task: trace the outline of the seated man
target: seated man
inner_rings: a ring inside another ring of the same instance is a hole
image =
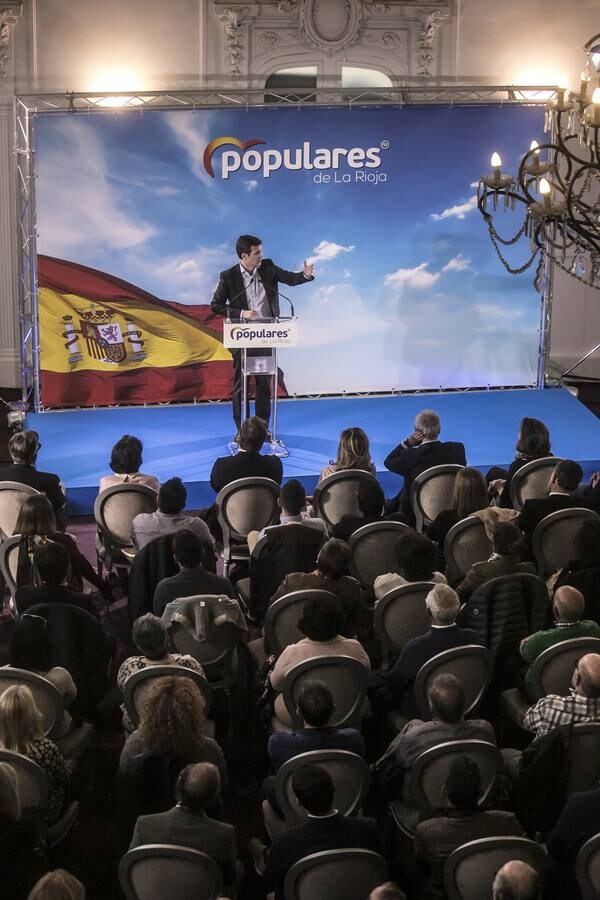
[[[427,632],[422,636],[409,640],[404,646],[396,663],[388,674],[376,673],[371,678],[370,698],[374,710],[381,712],[397,708],[404,717],[411,718],[418,716],[419,712],[414,695],[414,682],[419,669],[432,657],[446,650],[456,647],[480,643],[474,630],[457,627],[456,620],[460,606],[459,599],[455,591],[445,584],[436,584],[425,598],[427,616],[431,624]]]
[[[38,604],[49,603],[63,603],[77,606],[85,610],[96,618],[100,618],[91,596],[76,592],[67,587],[66,582],[69,572],[70,561],[68,552],[63,545],[49,541],[34,552],[33,557],[33,569],[37,572],[41,582],[40,586],[24,585],[18,588],[15,595],[15,602],[19,616],[23,614],[27,609]]]
[[[561,460],[555,467],[549,480],[547,497],[538,499],[527,499],[515,523],[525,534],[529,542],[536,527],[543,518],[552,513],[564,509],[578,507],[588,508],[591,504],[586,499],[574,494],[583,476],[583,470],[579,464],[571,460]]]
[[[388,470],[404,477],[403,487],[398,496],[386,504],[386,512],[390,513],[398,511],[404,515],[408,524],[414,525],[414,517],[410,500],[410,488],[415,478],[425,470],[437,465],[454,463],[466,466],[465,448],[461,442],[442,442],[439,438],[441,427],[439,415],[433,410],[423,410],[415,417],[413,433],[390,452],[384,461],[384,465]]]
[[[38,452],[41,447],[38,433],[32,430],[14,433],[9,440],[8,448],[12,461],[12,466],[6,466],[0,469],[0,481],[11,481],[27,485],[45,494],[51,503],[55,514],[57,526],[60,531],[65,531],[67,522],[66,513],[66,498],[58,476],[55,474],[38,471],[35,466]]]
[[[523,721],[524,728],[535,733],[535,740],[549,733],[558,726],[585,721],[600,721],[600,654],[588,653],[580,659],[574,671],[570,693],[563,697],[551,694],[541,699],[528,710]]]
[[[429,897],[445,897],[443,874],[444,864],[452,852],[463,844],[476,839],[499,836],[526,836],[525,832],[512,812],[489,809],[480,809],[479,802],[482,792],[481,773],[475,760],[466,756],[462,756],[455,759],[451,765],[445,784],[447,805],[446,814],[420,822],[416,830],[415,851],[417,859],[423,862],[429,871],[429,884],[424,896]]]
[[[384,595],[395,588],[414,582],[427,581],[446,584],[446,576],[436,570],[438,555],[436,546],[430,538],[425,535],[407,529],[398,539],[396,554],[400,574],[394,572],[382,574],[376,577],[374,583],[374,589],[376,601],[381,600]]]
[[[578,852],[586,841],[600,832],[600,785],[593,789],[572,794],[567,800],[558,820],[546,838],[547,849],[555,864],[552,871],[553,879],[559,879],[561,890],[553,892],[556,897],[577,896],[576,890],[575,865]]]
[[[129,849],[148,844],[165,844],[188,847],[200,851],[215,860],[222,869],[225,894],[232,896],[241,873],[237,859],[236,840],[233,826],[209,817],[206,809],[215,808],[220,801],[221,781],[218,768],[213,763],[202,762],[188,765],[180,772],[175,785],[176,805],[168,811],[151,815],[140,816],[136,823]]]
[[[141,513],[134,517],[132,524],[132,541],[138,551],[152,540],[165,534],[174,532],[184,528],[194,531],[203,539],[214,546],[214,540],[206,523],[197,516],[184,513],[187,496],[187,491],[180,478],[174,477],[163,483],[160,487],[158,494],[158,508],[156,512],[150,513]]]
[[[356,530],[364,525],[382,520],[385,498],[383,490],[377,481],[359,481],[356,494],[358,507],[361,515],[345,514],[333,528],[333,536],[347,541]]]
[[[585,603],[583,595],[575,588],[566,585],[556,589],[553,600],[553,611],[555,623],[552,628],[540,631],[525,638],[521,641],[520,648],[521,655],[528,665],[524,678],[524,683],[528,697],[533,697],[531,681],[531,668],[533,663],[542,652],[560,642],[568,639],[582,637],[600,637],[600,627],[596,622],[581,619]]]
[[[160,617],[168,603],[179,598],[200,595],[225,595],[233,598],[236,594],[229,580],[206,570],[202,563],[205,551],[206,543],[197,533],[186,528],[182,528],[175,533],[173,540],[173,555],[180,569],[179,573],[161,580],[155,590],[153,602],[153,613]]]
[[[539,875],[529,864],[519,860],[515,860],[507,863],[499,870],[494,879],[493,886],[493,900],[540,900],[541,895]]]
[[[376,820],[370,818],[349,816],[341,816],[333,806],[335,787],[330,775],[324,768],[309,763],[296,771],[292,778],[292,787],[298,801],[308,814],[307,821],[275,836],[270,847],[266,848],[256,839],[252,839],[249,846],[259,874],[263,874],[270,888],[274,889],[276,900],[284,900],[283,886],[286,874],[295,863],[309,855],[328,850],[351,848],[367,849],[383,855],[383,847]]]
[[[238,479],[248,477],[267,477],[281,484],[283,473],[281,458],[270,455],[261,455],[260,451],[267,437],[267,428],[263,420],[254,416],[247,419],[242,423],[239,434],[239,452],[233,456],[220,457],[215,462],[211,471],[210,482],[213,489],[217,493],[225,486]]]
[[[327,527],[321,518],[306,516],[301,515],[306,508],[306,493],[302,484],[296,479],[291,479],[282,486],[278,502],[281,509],[280,521],[279,525],[300,524],[314,529],[323,535],[323,541],[328,537]],[[259,532],[251,532],[248,536],[248,545],[251,552],[259,541],[270,529],[280,527],[275,525],[265,527]]]

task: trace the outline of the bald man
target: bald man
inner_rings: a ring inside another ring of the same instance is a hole
[[[600,721],[600,654],[590,653],[581,658],[575,667],[569,695],[561,697],[553,693],[541,699],[526,712],[523,722],[524,729],[535,732],[535,740],[549,733],[558,726],[585,721]]]
[[[505,864],[497,873],[493,883],[493,900],[537,900],[540,896],[540,881],[537,872],[528,864],[519,860],[514,860]]]
[[[534,699],[532,688],[531,668],[533,663],[541,653],[550,647],[565,640],[582,637],[600,637],[600,625],[591,620],[580,619],[586,603],[583,594],[575,588],[570,586],[562,586],[556,590],[554,595],[553,608],[554,624],[551,628],[537,632],[521,640],[520,650],[522,657],[529,664],[524,676],[524,682],[526,693],[530,699]]]

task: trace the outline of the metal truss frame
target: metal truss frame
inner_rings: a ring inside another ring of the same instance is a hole
[[[78,92],[25,94],[14,97],[14,151],[16,166],[17,229],[20,345],[22,404],[25,411],[42,412],[40,397],[40,351],[37,289],[35,124],[36,116],[68,113],[76,115],[98,114],[113,115],[150,110],[280,107],[311,108],[327,107],[356,108],[392,106],[400,108],[417,105],[459,106],[502,105],[542,105],[555,98],[558,87],[543,85],[488,85],[461,83],[443,79],[425,83],[416,78],[388,88],[351,89],[336,87],[323,87],[297,92],[292,90],[257,87],[224,86],[191,90],[128,92]],[[551,291],[546,286],[542,298],[538,375],[536,387],[544,387],[551,313]],[[357,392],[343,396],[366,396]],[[461,390],[477,390],[482,388],[466,388]],[[498,389],[513,387],[498,385]],[[442,390],[457,391],[456,387]]]

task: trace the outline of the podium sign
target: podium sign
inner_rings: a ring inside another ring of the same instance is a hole
[[[223,322],[223,340],[224,346],[230,349],[261,349],[296,347],[298,335],[298,324],[296,320],[289,319],[278,322],[253,320],[241,322]]]

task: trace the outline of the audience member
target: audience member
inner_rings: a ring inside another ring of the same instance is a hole
[[[139,670],[152,666],[176,665],[191,669],[203,675],[203,669],[196,659],[187,654],[170,653],[168,631],[158,616],[148,613],[140,617],[133,623],[132,634],[132,640],[141,655],[130,656],[121,664],[117,676],[117,686],[123,694],[126,681]],[[123,723],[126,730],[130,732],[134,727],[124,705],[122,705]]]
[[[392,590],[410,583],[425,581],[446,584],[446,576],[436,570],[438,556],[436,546],[429,537],[408,529],[398,538],[396,555],[399,569],[399,573],[386,573],[376,577],[374,583],[374,589],[376,600],[381,600],[383,596]]]
[[[58,475],[37,470],[36,465],[37,456],[41,446],[38,433],[32,430],[26,430],[12,435],[9,441],[8,448],[13,464],[0,469],[0,481],[10,481],[27,485],[45,494],[52,505],[56,518],[57,526],[60,531],[64,531],[66,527],[66,497]]]
[[[18,790],[17,776],[13,767],[4,762],[0,762],[0,870],[2,874],[2,891],[7,900],[24,900],[37,879],[42,875],[46,868],[41,855],[41,831],[32,819],[23,819]]]
[[[541,699],[528,710],[523,721],[523,726],[526,730],[534,732],[536,740],[559,726],[584,721],[600,721],[600,654],[590,653],[582,657],[575,667],[569,694],[563,697],[551,694]]]
[[[187,765],[180,773],[175,784],[175,806],[165,812],[141,817],[137,820],[129,849],[142,845],[155,844],[184,846],[200,851],[217,862],[223,873],[224,893],[234,895],[238,874],[236,839],[233,826],[209,817],[208,810],[217,807],[220,800],[221,780],[217,766],[207,761]]]
[[[406,895],[395,883],[388,881],[372,890],[367,900],[407,900]]]
[[[95,617],[99,618],[98,612],[91,595],[71,590],[67,585],[70,569],[69,553],[63,545],[49,541],[40,545],[33,553],[32,562],[32,569],[37,572],[37,578],[40,582],[39,586],[23,585],[17,588],[15,596],[15,602],[19,615],[23,614],[26,610],[38,604],[57,603],[74,605],[83,609]]]
[[[568,797],[557,822],[546,837],[547,850],[556,863],[552,876],[559,878],[561,890],[553,891],[553,896],[575,896],[575,865],[578,852],[587,840],[600,832],[600,784],[591,790],[575,793]]]
[[[475,631],[458,627],[456,623],[460,602],[456,592],[446,585],[437,583],[425,598],[427,616],[431,624],[428,630],[424,635],[412,639],[405,644],[396,663],[389,673],[383,674],[379,673],[372,678],[372,689],[370,696],[375,709],[380,712],[396,708],[404,717],[411,718],[418,716],[419,712],[414,695],[414,682],[419,669],[430,659],[439,653],[452,648],[477,643]]]
[[[494,467],[487,472],[487,479],[491,492],[496,495],[500,506],[506,508],[511,508],[510,487],[514,474],[527,463],[537,459],[551,456],[550,439],[548,430],[544,423],[534,418],[524,417],[521,422],[516,447],[517,454],[507,471],[498,467]]]
[[[69,534],[57,530],[55,515],[48,499],[44,494],[28,496],[20,510],[14,533],[22,536],[20,540],[16,582],[18,587],[24,585],[36,585],[37,574],[33,566],[33,554],[36,549],[49,541],[63,545],[68,553],[69,559],[68,587],[77,592],[82,592],[84,579],[99,591],[109,604],[115,601],[110,587],[105,580],[100,577],[86,558],[79,550],[75,539]]]
[[[466,574],[463,580],[455,587],[461,602],[467,602],[475,590],[483,584],[497,577],[518,574],[536,574],[536,568],[533,563],[522,561],[526,548],[521,533],[515,524],[511,522],[497,522],[494,528],[493,537],[493,552],[488,560],[474,563]]]
[[[248,418],[242,423],[239,434],[239,451],[236,455],[217,458],[213,466],[210,477],[211,486],[216,493],[233,481],[245,477],[267,477],[281,484],[283,473],[282,461],[279,457],[270,455],[261,455],[260,451],[267,437],[267,427],[262,419],[253,416]]]
[[[583,521],[574,536],[573,542],[575,555],[559,573],[554,585],[555,591],[561,586],[569,585],[578,589],[582,592],[585,602],[583,617],[588,618],[600,623],[600,519],[593,517],[589,517]]]
[[[211,762],[218,768],[223,788],[227,785],[227,770],[224,756],[218,743],[206,735],[205,701],[198,687],[187,677],[168,676],[154,679],[146,691],[141,707],[139,726],[127,738],[119,759],[119,774],[132,781],[143,785],[145,765],[148,760],[158,756],[168,759],[172,766],[179,766],[179,770],[191,762]]]
[[[341,605],[343,620],[339,633],[345,637],[356,637],[365,644],[369,639],[372,627],[372,617],[366,598],[359,582],[348,574],[351,557],[351,552],[346,542],[331,537],[319,551],[316,569],[311,573],[299,572],[292,573],[285,578],[271,599],[270,603],[291,592],[302,590],[325,590],[335,595]]]
[[[569,460],[561,460],[555,467],[550,478],[548,486],[548,497],[537,499],[526,499],[521,512],[516,520],[516,524],[526,535],[530,541],[536,527],[543,518],[552,513],[564,509],[576,507],[589,507],[588,502],[574,493],[580,483],[583,473],[581,466],[576,462]]]
[[[28,896],[27,900],[85,900],[86,892],[83,884],[71,874],[63,869],[58,869],[44,875],[36,885]]]
[[[370,456],[370,449],[369,438],[362,428],[352,427],[341,431],[336,459],[330,460],[329,464],[322,468],[319,477],[319,482],[335,472],[352,469],[367,471],[374,475],[376,474],[376,468]]]
[[[584,597],[577,589],[568,586],[564,586],[555,591],[553,601],[554,624],[551,628],[539,631],[521,640],[520,649],[521,655],[528,665],[524,679],[526,689],[529,696],[533,698],[531,679],[531,668],[534,662],[541,653],[550,647],[565,640],[581,637],[600,637],[600,627],[596,622],[581,619],[584,607]]]
[[[234,598],[235,592],[229,579],[215,574],[207,570],[203,564],[206,543],[198,534],[185,527],[175,533],[173,541],[173,553],[180,570],[178,574],[162,579],[157,586],[154,594],[153,609],[156,616],[161,616],[167,604],[179,598],[199,595],[224,595]]]
[[[496,874],[493,884],[493,900],[537,900],[540,896],[540,883],[538,874],[531,866],[520,860],[507,862]]]
[[[17,752],[36,762],[44,771],[48,780],[48,799],[46,807],[41,813],[43,822],[47,825],[54,823],[62,813],[64,805],[69,774],[65,761],[53,741],[44,736],[40,714],[36,708],[31,690],[26,685],[11,685],[0,696],[0,748]]]
[[[369,659],[364,649],[358,641],[343,636],[340,632],[344,625],[344,617],[341,605],[336,598],[320,600],[311,600],[305,605],[298,625],[301,632],[307,636],[301,640],[285,648],[279,657],[270,676],[270,681],[274,691],[282,692],[286,674],[296,665],[308,659],[321,656],[349,656],[357,660],[370,671]],[[286,728],[291,728],[292,722],[280,692],[275,700],[275,715]]]
[[[437,465],[446,464],[466,465],[465,446],[459,442],[440,442],[441,424],[439,414],[433,410],[426,409],[419,412],[415,418],[413,432],[389,453],[384,462],[384,466],[390,471],[403,476],[404,480],[402,489],[398,495],[386,505],[386,511],[390,513],[398,511],[404,515],[408,524],[414,524],[415,521],[410,499],[410,489],[415,478],[427,469]]]
[[[335,786],[327,770],[310,763],[297,770],[292,777],[292,788],[301,807],[307,811],[308,818],[305,822],[275,836],[269,848],[265,848],[256,838],[250,842],[250,849],[259,873],[264,875],[269,886],[275,890],[276,900],[284,900],[283,886],[286,874],[296,862],[311,854],[329,850],[348,848],[360,848],[383,854],[383,846],[376,821],[369,818],[349,816],[341,816],[333,806]]]
[[[479,470],[471,467],[466,466],[457,472],[454,482],[452,502],[451,508],[440,511],[426,529],[427,536],[438,545],[439,552],[442,553],[445,539],[448,532],[458,522],[479,511],[488,508],[489,504],[488,487],[484,476]]]
[[[174,477],[165,482],[160,486],[158,494],[158,510],[151,513],[141,513],[134,517],[132,524],[132,538],[133,544],[138,551],[152,540],[165,534],[176,532],[184,528],[197,533],[201,539],[214,547],[214,539],[206,523],[201,518],[184,513],[187,496],[187,491],[180,478]]]
[[[346,514],[333,527],[332,532],[334,537],[347,541],[358,528],[371,523],[381,521],[384,513],[385,496],[383,490],[377,481],[365,480],[359,482],[356,494],[360,515]]]
[[[460,846],[473,840],[490,837],[515,835],[525,837],[525,832],[512,812],[490,809],[481,809],[482,784],[481,773],[475,760],[466,756],[460,756],[452,762],[444,787],[447,807],[444,815],[420,822],[416,829],[415,852],[418,860],[424,863],[429,871],[429,883],[421,896],[422,900],[443,900],[446,895],[444,888],[443,871],[445,862],[451,853]]]
[[[137,437],[125,434],[121,437],[113,447],[109,464],[114,474],[101,477],[99,487],[100,492],[110,487],[118,484],[127,483],[139,484],[150,488],[158,492],[161,483],[155,476],[145,474],[139,471],[142,465],[142,453],[143,447],[142,443]]]
[[[281,512],[279,525],[300,524],[314,529],[323,534],[325,540],[328,534],[326,525],[321,518],[302,515],[306,508],[306,493],[303,485],[296,479],[290,479],[282,486],[278,501]],[[280,527],[277,525],[264,527],[260,532],[250,532],[248,536],[248,545],[251,552],[259,541],[270,529]]]

